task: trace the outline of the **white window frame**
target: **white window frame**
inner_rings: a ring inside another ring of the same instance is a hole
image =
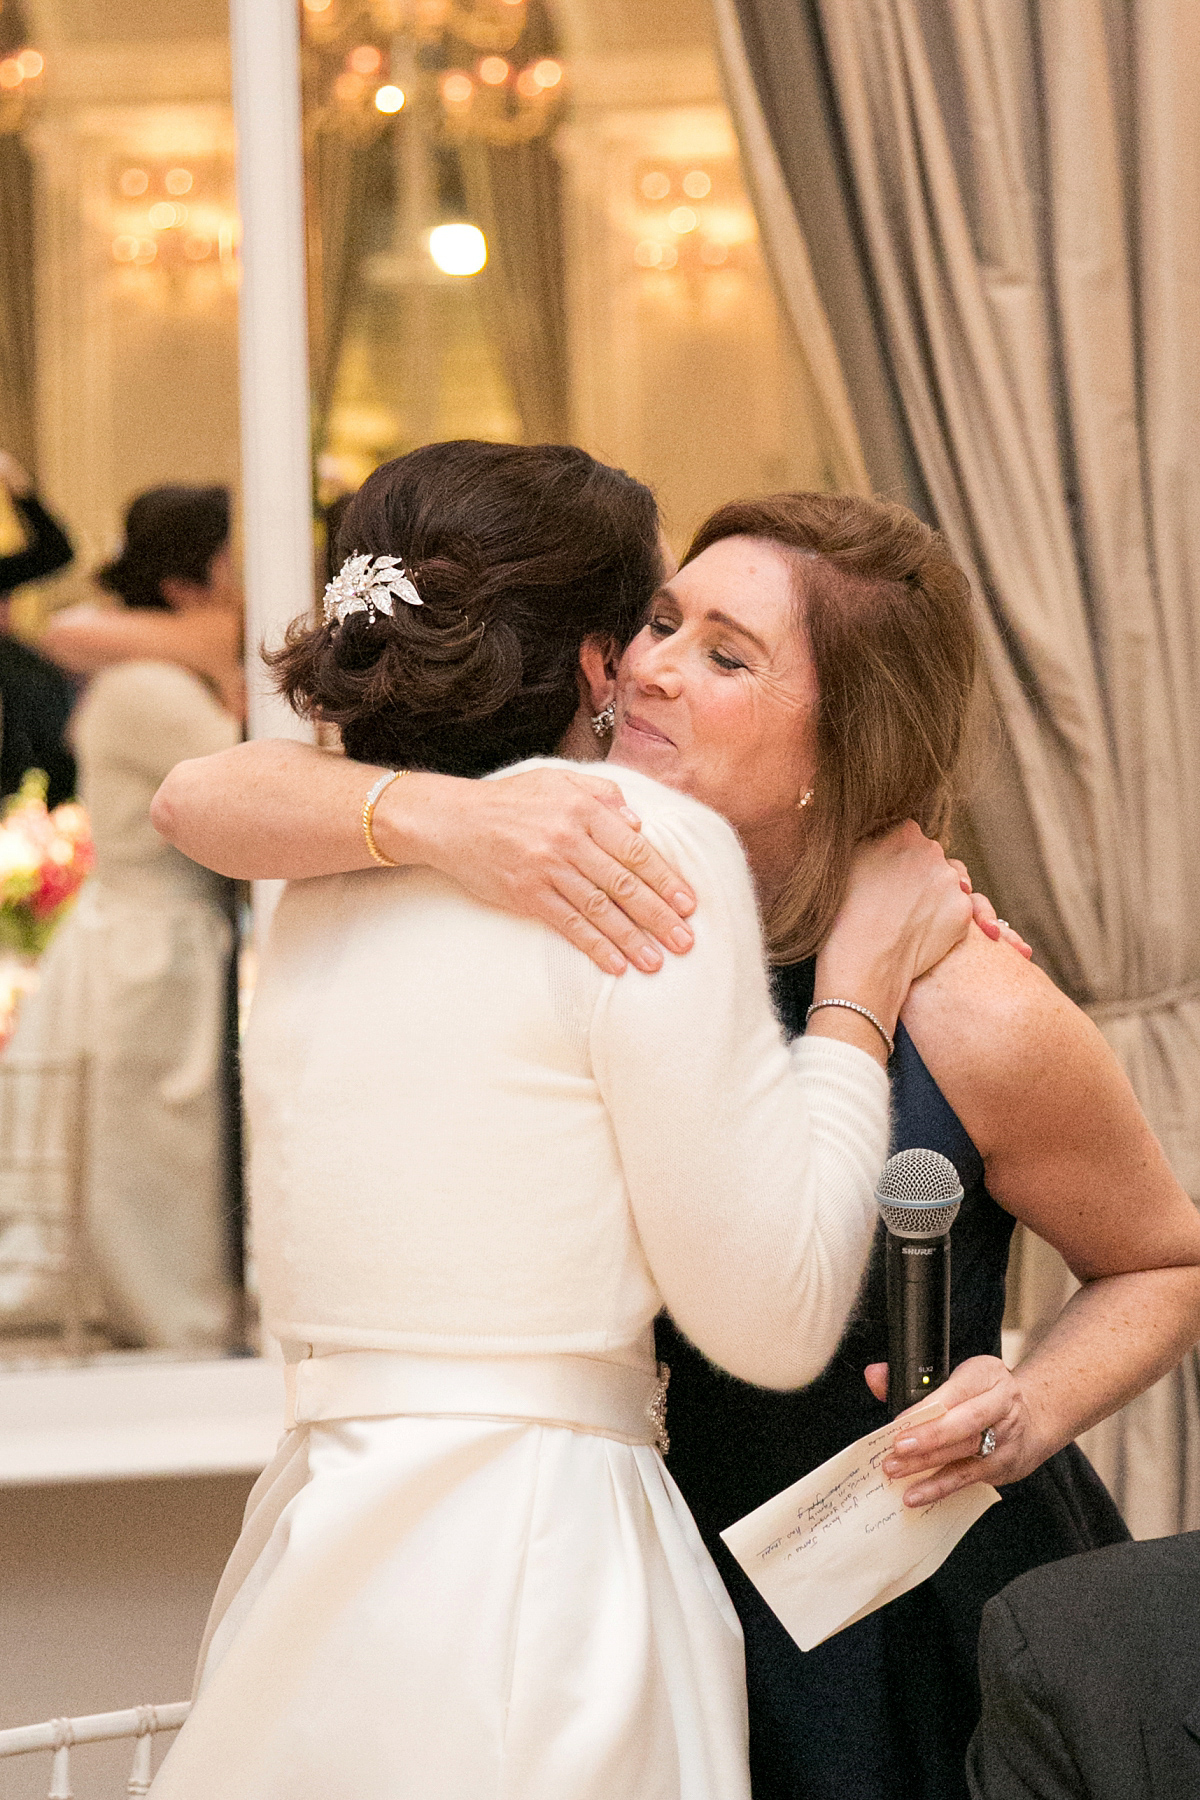
[[[232,0],[230,23],[239,207],[242,227],[239,327],[244,566],[247,608],[247,663],[250,735],[308,738],[311,734],[264,682],[257,652],[262,642],[277,642],[288,622],[310,602],[314,580],[299,28],[296,0]]]

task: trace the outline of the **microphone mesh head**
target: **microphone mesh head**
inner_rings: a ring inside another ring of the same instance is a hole
[[[876,1200],[888,1231],[896,1235],[914,1238],[941,1236],[951,1228],[963,1196],[963,1189],[954,1165],[942,1154],[926,1148],[912,1148],[893,1155],[884,1166],[876,1191]]]

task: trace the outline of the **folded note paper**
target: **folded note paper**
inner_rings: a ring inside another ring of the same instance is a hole
[[[733,1556],[800,1648],[806,1651],[915,1586],[932,1574],[975,1522],[1001,1498],[994,1488],[980,1482],[920,1509],[903,1507],[902,1492],[916,1477],[892,1481],[881,1468],[898,1432],[944,1413],[945,1405],[935,1399],[855,1443],[721,1533]]]

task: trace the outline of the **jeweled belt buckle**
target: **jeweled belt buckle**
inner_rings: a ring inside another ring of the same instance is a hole
[[[657,1366],[658,1380],[654,1393],[646,1408],[648,1418],[656,1429],[655,1447],[660,1455],[666,1457],[670,1447],[670,1441],[666,1426],[667,1408],[667,1392],[671,1372],[669,1366],[660,1362]]]

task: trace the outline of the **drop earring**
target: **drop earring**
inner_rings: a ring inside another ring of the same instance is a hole
[[[615,703],[610,701],[608,705],[591,718],[591,728],[598,739],[603,739],[612,733],[615,722]]]
[[[814,796],[814,791],[810,789],[806,791],[796,806],[796,810],[802,810],[808,806]]]

